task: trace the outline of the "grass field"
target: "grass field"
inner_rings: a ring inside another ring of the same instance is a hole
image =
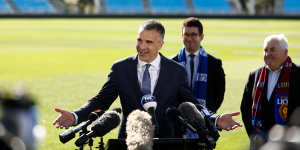
[[[37,98],[40,111],[40,123],[47,129],[47,135],[40,145],[40,150],[68,150],[76,148],[74,144],[76,138],[66,144],[59,143],[58,134],[64,131],[59,130],[52,126],[52,121],[59,115],[53,111],[55,107],[64,108],[70,110],[76,109],[96,94],[105,82],[112,63],[122,58],[136,53],[135,47],[138,25],[146,19],[1,19],[0,24],[0,87],[6,89],[12,89],[13,85],[21,82]],[[226,91],[224,101],[218,113],[239,111],[240,103],[244,86],[250,71],[263,64],[263,53],[262,46],[264,38],[269,34],[278,33],[284,33],[289,41],[289,54],[295,63],[300,64],[300,20],[240,20],[202,19],[204,27],[205,38],[202,44],[210,54],[223,59],[223,65],[226,75]],[[167,56],[175,55],[181,47],[181,25],[184,19],[158,19],[163,23],[166,29],[165,44],[160,52]],[[249,140],[243,127],[230,132],[222,131],[216,150],[234,150],[247,149]],[[107,139],[117,137],[117,128],[104,137]],[[117,99],[111,108],[119,106],[119,101]],[[240,115],[236,120],[241,121]]]

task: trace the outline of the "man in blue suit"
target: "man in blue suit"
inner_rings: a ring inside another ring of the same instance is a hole
[[[137,50],[137,55],[129,57],[114,63],[108,76],[108,80],[97,95],[80,108],[72,112],[58,108],[54,109],[61,114],[53,123],[57,128],[70,127],[88,119],[88,114],[96,109],[107,110],[114,101],[119,95],[123,113],[122,121],[119,132],[119,138],[123,139],[126,138],[125,128],[127,117],[133,110],[138,109],[143,110],[141,103],[141,98],[146,94],[150,94],[156,97],[157,101],[156,115],[159,128],[157,137],[162,138],[168,138],[179,137],[173,125],[167,118],[165,111],[168,107],[176,107],[180,104],[185,101],[196,103],[196,101],[191,91],[188,86],[186,72],[184,68],[175,62],[163,56],[159,51],[162,47],[164,43],[164,36],[165,30],[163,26],[160,22],[153,20],[148,20],[141,25],[139,29],[136,48]],[[239,114],[239,112],[221,115],[213,115],[211,118],[215,120],[218,127],[228,130],[231,130],[241,125],[233,120],[232,117]]]

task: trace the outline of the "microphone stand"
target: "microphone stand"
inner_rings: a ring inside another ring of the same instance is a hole
[[[89,144],[90,150],[92,150],[93,143],[93,139],[91,137],[89,140]]]
[[[104,150],[104,146],[103,137],[100,137],[99,146],[95,148],[99,148],[99,150]]]
[[[79,134],[80,136],[88,133],[87,127],[83,127],[85,128],[82,128],[82,130]],[[92,150],[93,143],[93,139],[91,138],[90,137],[88,142],[89,144],[88,145],[90,146],[90,150]],[[86,143],[85,143],[81,145],[79,149],[79,150],[83,150],[84,146]]]
[[[216,145],[216,141],[210,136],[200,136],[198,132],[199,137],[198,139],[200,143],[197,143],[199,144],[197,145],[202,147],[202,150],[212,150],[214,149]]]

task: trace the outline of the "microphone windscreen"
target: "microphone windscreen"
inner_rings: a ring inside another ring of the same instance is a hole
[[[151,117],[147,112],[139,110],[134,110],[134,111],[130,113],[127,119],[126,126],[126,133],[127,135],[126,142],[128,149],[129,150],[152,150],[153,144],[154,131],[155,129],[154,125],[152,124]]]
[[[120,114],[115,111],[108,111],[105,113],[99,118],[95,121],[94,121],[92,126],[91,129],[93,131],[97,134],[95,135],[101,137],[103,136],[109,132],[113,129],[117,127],[120,123]]]
[[[198,110],[194,104],[190,102],[185,102],[181,104],[180,104],[178,108],[179,111],[182,117],[186,119],[192,126],[196,128],[197,131],[200,131],[206,128],[205,120],[203,115]]]

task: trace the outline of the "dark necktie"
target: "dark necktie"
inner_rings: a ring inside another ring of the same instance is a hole
[[[190,78],[191,76],[190,81],[191,81],[190,84],[191,89],[192,87],[193,80],[194,68],[194,59],[195,55],[193,54],[188,55],[190,56],[190,69],[191,73]]]
[[[143,76],[141,87],[142,92],[145,94],[151,94],[151,80],[149,70],[149,66],[150,68],[151,64],[146,64],[146,66]]]

